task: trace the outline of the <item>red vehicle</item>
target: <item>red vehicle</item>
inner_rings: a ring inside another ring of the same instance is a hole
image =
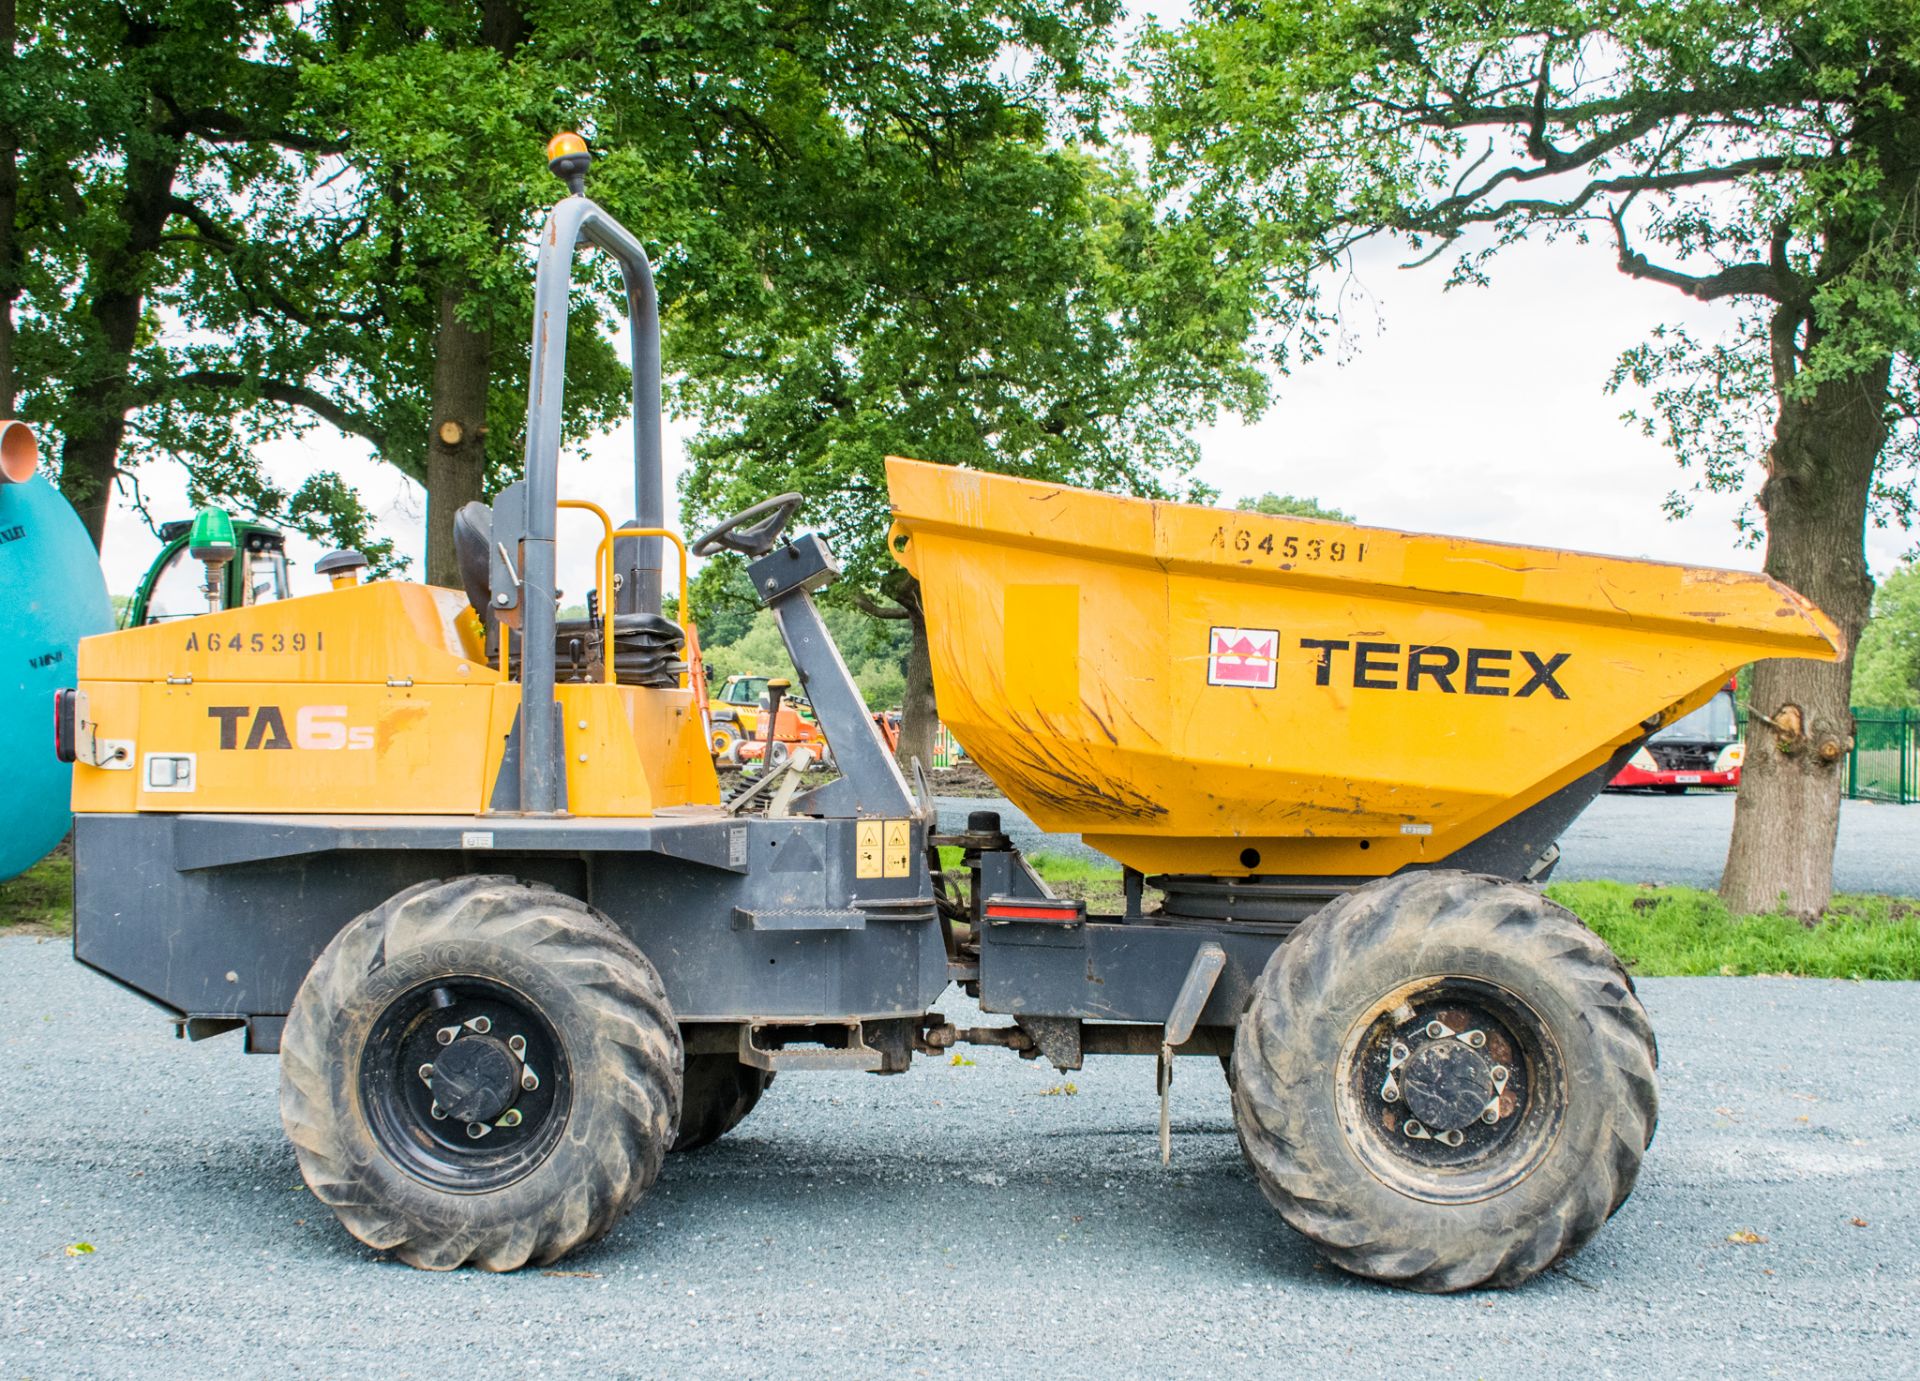
[[[1609,790],[1640,789],[1680,794],[1690,787],[1733,788],[1739,785],[1744,748],[1737,710],[1734,679],[1698,709],[1654,733],[1609,784]]]

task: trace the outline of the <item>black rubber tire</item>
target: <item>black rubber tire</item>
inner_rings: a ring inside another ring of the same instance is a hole
[[[1657,1121],[1657,1052],[1652,1031],[1627,975],[1603,942],[1572,914],[1531,888],[1508,880],[1434,870],[1388,878],[1362,887],[1317,912],[1271,957],[1238,1029],[1234,1054],[1233,1104],[1237,1132],[1263,1191],[1285,1219],[1342,1269],[1428,1293],[1518,1285],[1584,1245],[1629,1195]],[[1445,975],[1495,985],[1524,1001],[1551,1033],[1564,1067],[1559,1128],[1523,1178],[1478,1201],[1439,1203],[1391,1187],[1362,1161],[1340,1111],[1339,1068],[1348,1041],[1384,998],[1410,983]]]
[[[718,721],[713,724],[710,742],[711,754],[718,763],[730,765],[738,762],[737,754],[742,738],[737,725],[730,721]]]
[[[503,876],[474,876],[414,886],[352,922],[322,951],[298,992],[282,1038],[281,1112],[307,1185],[357,1239],[417,1267],[444,1271],[468,1263],[497,1272],[551,1262],[608,1231],[656,1179],[680,1114],[682,1041],[659,978],[650,962],[612,924],[573,897]],[[452,1192],[409,1173],[383,1150],[362,1103],[361,1058],[381,1013],[424,984],[463,977],[497,981],[525,998],[553,1028],[567,1057],[571,1094],[564,1128],[551,1150],[510,1183],[483,1193]]]
[[[675,1153],[694,1150],[712,1143],[739,1125],[750,1114],[773,1079],[774,1073],[747,1065],[726,1052],[687,1056],[685,1063],[682,1109],[676,1137],[670,1149]]]

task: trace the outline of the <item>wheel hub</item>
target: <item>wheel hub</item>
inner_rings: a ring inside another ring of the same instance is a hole
[[[468,1035],[447,1045],[434,1060],[431,1087],[435,1103],[451,1117],[467,1123],[489,1123],[509,1108],[519,1093],[524,1066],[506,1043],[490,1035]]]
[[[479,976],[453,976],[412,989],[392,1002],[370,1031],[360,1073],[369,1124],[382,1149],[408,1172],[429,1183],[463,1192],[479,1192],[511,1181],[552,1150],[565,1124],[571,1086],[563,1048],[549,1020],[520,993]]]
[[[1375,1176],[1412,1196],[1434,1202],[1468,1202],[1526,1174],[1549,1144],[1566,1097],[1559,1063],[1534,1012],[1507,990],[1473,977],[1440,976],[1384,996],[1350,1036],[1339,1077],[1351,1146]]]
[[[1445,1133],[1462,1129],[1483,1116],[1494,1095],[1493,1062],[1482,1053],[1454,1038],[1424,1042],[1397,1071],[1402,1095],[1410,1114],[1432,1131]]]

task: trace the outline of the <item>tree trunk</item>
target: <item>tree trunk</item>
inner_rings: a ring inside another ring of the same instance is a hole
[[[491,328],[474,328],[458,312],[472,289],[464,274],[450,266],[440,288],[439,318],[434,344],[434,365],[426,473],[427,500],[427,579],[430,584],[458,589],[462,586],[453,540],[453,518],[466,503],[485,498],[487,405],[491,378],[492,347]],[[509,60],[527,36],[528,22],[519,0],[481,0],[479,43]]]
[[[462,584],[453,543],[453,517],[464,504],[484,497],[486,466],[486,417],[491,367],[491,331],[474,328],[460,318],[457,310],[465,298],[464,285],[450,281],[441,288],[439,322],[435,337],[431,435],[427,454],[428,527],[427,578],[430,584],[459,589]]]
[[[1810,397],[1783,399],[1760,501],[1768,527],[1765,572],[1816,603],[1837,622],[1846,641],[1841,659],[1831,664],[1792,659],[1761,661],[1754,666],[1743,771],[1722,895],[1735,915],[1783,910],[1811,921],[1823,913],[1832,895],[1832,868],[1847,754],[1852,738],[1850,695],[1855,646],[1869,614],[1873,588],[1864,553],[1864,530],[1874,466],[1887,434],[1883,414],[1890,372],[1885,362],[1873,371],[1821,385]]]
[[[165,135],[150,135],[132,146],[136,151],[128,156],[125,187],[117,213],[125,238],[100,250],[87,265],[85,291],[91,298],[84,321],[92,369],[74,381],[74,420],[63,443],[60,486],[76,509],[97,549],[102,543],[131,397],[133,355],[142,321],[148,257],[158,248],[170,212],[170,200],[178,167],[178,144]]]
[[[896,756],[902,767],[909,770],[915,758],[931,771],[939,721],[932,675],[930,647],[921,590],[917,580],[908,579],[888,593],[907,611],[911,638],[905,669],[902,723]]]
[[[1855,650],[1870,613],[1873,587],[1864,552],[1864,532],[1878,459],[1887,439],[1891,354],[1807,390],[1795,387],[1801,361],[1813,357],[1828,332],[1858,323],[1827,314],[1872,312],[1843,296],[1823,314],[1809,298],[1777,306],[1771,325],[1771,357],[1779,410],[1759,501],[1767,521],[1766,572],[1819,605],[1837,624],[1846,643],[1838,662],[1764,661],[1756,664],[1747,725],[1746,753],[1722,895],[1735,915],[1781,909],[1811,921],[1829,904],[1845,767],[1854,736],[1850,702]],[[1883,175],[1878,211],[1866,216],[1838,204],[1823,240],[1813,282],[1834,281],[1868,264],[1868,279],[1891,271],[1872,263],[1911,265],[1915,247],[1913,204],[1920,191],[1920,132],[1909,111],[1890,103],[1863,112],[1853,134],[1861,148],[1871,150]],[[1862,338],[1874,341],[1883,328],[1869,326]],[[1902,271],[1882,285],[1891,292]]]

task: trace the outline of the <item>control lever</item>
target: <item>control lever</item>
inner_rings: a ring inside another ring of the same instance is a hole
[[[762,771],[774,767],[773,748],[777,736],[778,716],[782,701],[792,682],[782,678],[776,678],[768,681],[769,704],[761,760]]]

